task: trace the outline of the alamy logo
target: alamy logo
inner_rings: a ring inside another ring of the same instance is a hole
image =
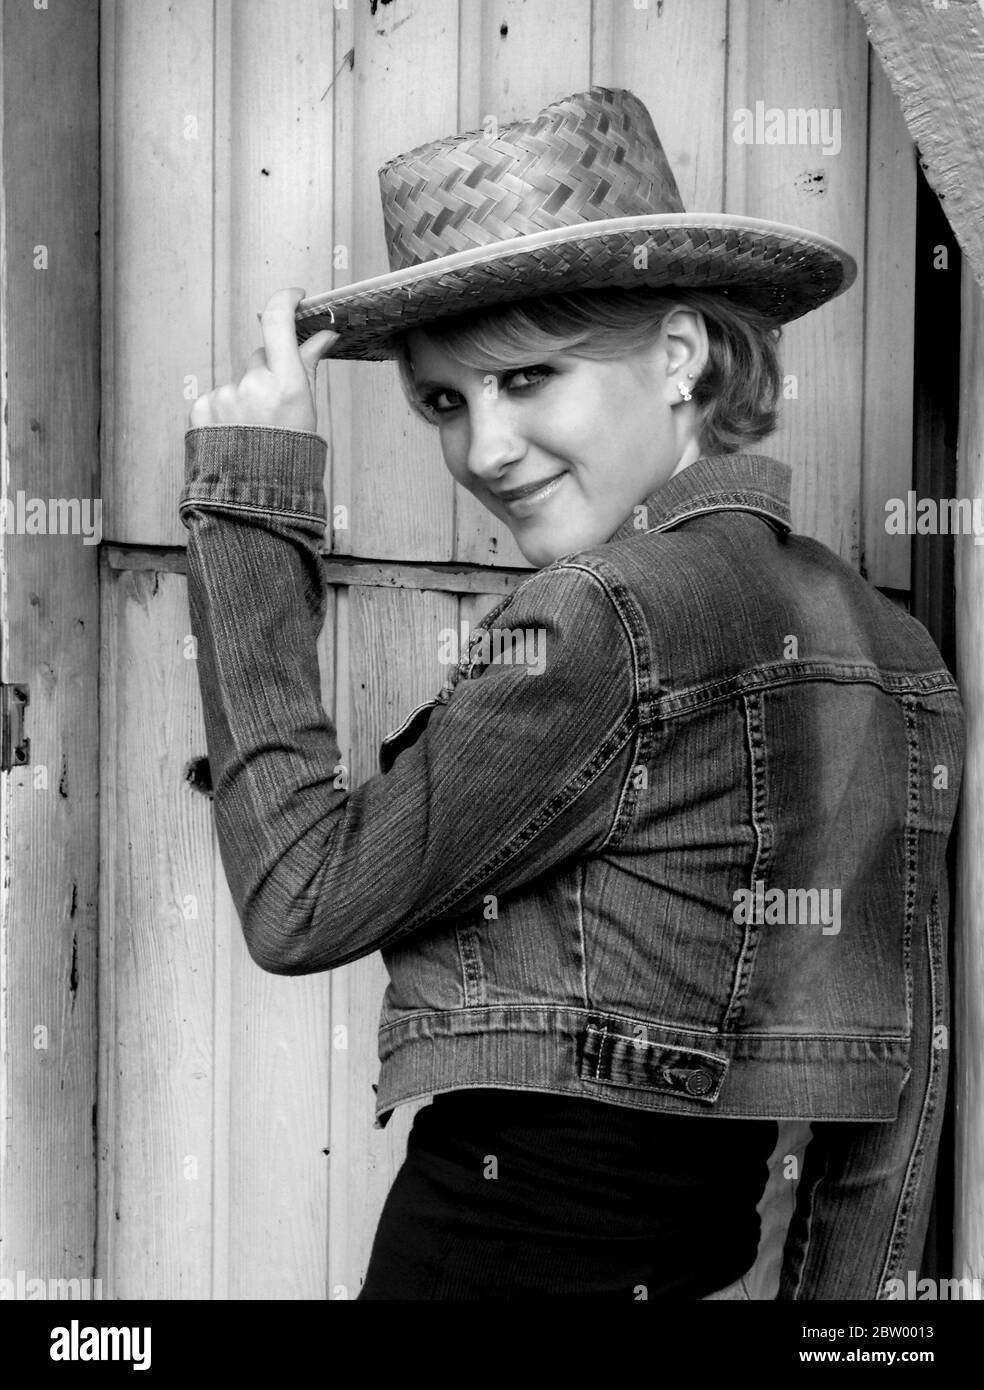
[[[840,933],[840,889],[814,888],[765,889],[764,880],[756,879],[754,889],[737,889],[733,895],[733,919],[737,925],[776,925],[821,926],[822,935],[835,935]]]
[[[24,490],[18,490],[13,501],[7,495],[0,498],[3,531],[7,534],[36,535],[83,535],[83,545],[98,545],[101,539],[101,498],[48,498],[28,497]]]
[[[546,629],[478,627],[475,637],[471,637],[468,621],[461,621],[459,632],[452,628],[442,629],[438,635],[438,660],[442,665],[457,664],[462,653],[466,653],[473,663],[485,665],[496,664],[525,666],[527,675],[541,675],[545,668],[545,647]]]
[[[979,1276],[937,1279],[929,1277],[919,1278],[917,1272],[911,1269],[905,1272],[905,1280],[899,1277],[887,1279],[883,1287],[882,1298],[890,1300],[951,1300],[956,1301],[969,1300],[982,1301],[982,1282]]]
[[[127,1361],[132,1363],[132,1369],[139,1371],[149,1369],[151,1365],[151,1327],[142,1327],[81,1325],[75,1318],[66,1326],[56,1326],[51,1331],[50,1359],[54,1361]]]
[[[740,108],[734,112],[732,138],[737,144],[776,145],[818,145],[823,155],[836,156],[841,150],[841,108],[788,108],[766,107],[765,101],[757,100],[754,109]]]
[[[891,535],[929,534],[934,535],[972,535],[976,545],[984,544],[984,497],[941,498],[921,497],[911,489],[904,498],[888,498],[885,503],[886,516],[885,525],[886,532]]]
[[[98,1278],[52,1278],[28,1277],[25,1270],[17,1270],[13,1278],[0,1278],[0,1300],[6,1301],[65,1300],[76,1300],[85,1301],[102,1299],[102,1281]]]

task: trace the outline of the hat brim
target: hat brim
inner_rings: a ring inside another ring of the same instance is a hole
[[[721,292],[730,302],[755,308],[777,327],[798,318],[848,289],[858,275],[854,258],[835,242],[799,227],[736,215],[698,216],[684,213],[625,217],[551,229],[462,251],[303,299],[295,310],[297,337],[302,341],[321,329],[332,329],[340,335],[325,357],[379,361],[395,357],[394,336],[432,321],[545,294],[585,289],[671,286]]]

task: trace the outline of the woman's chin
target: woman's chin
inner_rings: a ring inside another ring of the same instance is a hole
[[[560,557],[587,547],[577,541],[576,537],[567,533],[552,531],[539,536],[524,535],[515,537],[518,546],[525,559],[531,564],[538,568],[544,567]]]

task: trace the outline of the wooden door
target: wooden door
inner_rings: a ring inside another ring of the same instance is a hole
[[[375,1030],[384,977],[378,956],[324,975],[292,980],[265,975],[249,962],[216,853],[208,799],[195,787],[196,761],[206,754],[187,608],[178,499],[189,401],[238,372],[258,340],[255,314],[275,287],[299,283],[311,294],[386,270],[376,170],[392,154],[494,115],[501,123],[594,83],[631,88],[651,109],[688,208],[751,214],[804,225],[843,242],[860,261],[857,287],[785,332],[783,424],[766,449],[793,464],[795,526],[826,542],[903,602],[909,588],[908,550],[885,535],[884,499],[905,494],[911,475],[912,312],[915,160],[911,142],[851,0],[593,4],[584,0],[430,0],[424,5],[285,0],[103,0],[101,72],[103,161],[103,369],[102,798],[98,1272],[117,1298],[349,1298],[358,1293],[379,1208],[401,1157],[413,1107],[402,1107],[385,1131],[374,1130]],[[391,364],[333,363],[321,368],[319,417],[329,445],[332,602],[320,643],[325,708],[334,716],[354,782],[374,774],[379,737],[443,682],[435,633],[481,615],[526,568],[509,535],[450,482],[430,431],[404,407]],[[757,104],[839,111],[840,148],[736,142],[736,113]]]

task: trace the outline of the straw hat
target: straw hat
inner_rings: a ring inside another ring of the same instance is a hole
[[[296,312],[298,339],[330,327],[340,334],[327,357],[379,360],[393,357],[392,336],[436,319],[548,293],[639,285],[689,287],[720,292],[733,302],[758,308],[776,325],[795,319],[849,288],[858,270],[852,257],[839,245],[809,230],[765,220],[722,214],[687,214],[647,107],[629,90],[594,87],[547,105],[535,117],[510,123],[493,132],[470,132],[432,141],[388,161],[379,171],[390,272],[302,300]]]

